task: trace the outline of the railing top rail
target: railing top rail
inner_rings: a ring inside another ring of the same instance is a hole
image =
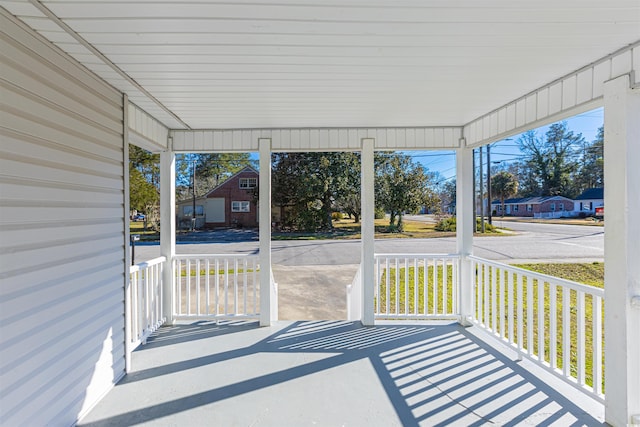
[[[164,256],[161,256],[156,258],[130,266],[129,272],[134,273],[149,267],[165,262],[168,259]]]
[[[468,256],[469,259],[509,271],[523,274],[538,280],[564,286],[574,290],[582,292],[603,298],[605,297],[605,293],[604,289],[598,288],[593,286],[580,283],[532,271],[502,263],[497,262],[474,256]]]
[[[201,259],[206,258],[211,259],[240,258],[259,258],[259,254],[178,254],[174,255],[173,259]]]
[[[422,253],[374,253],[375,258],[387,258],[391,257],[396,258],[444,258],[453,259],[460,258],[459,254],[430,253],[426,254]]]

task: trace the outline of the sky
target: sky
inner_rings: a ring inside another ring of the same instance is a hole
[[[405,153],[412,156],[415,161],[419,162],[431,172],[438,172],[441,177],[440,182],[455,178],[456,172],[454,151],[406,151]],[[568,125],[568,129],[572,131],[576,134],[581,133],[587,142],[592,142],[596,137],[598,129],[603,125],[603,109],[599,108],[565,119]],[[492,162],[511,162],[517,160],[522,155],[518,147],[517,141],[520,135],[519,134],[512,137],[508,140],[503,140],[493,143],[491,147],[491,158]],[[534,129],[540,136],[544,135],[550,126],[545,126]],[[257,153],[251,153],[251,158],[255,160],[259,159]],[[486,161],[486,157],[482,160]]]
[[[405,153],[411,155],[414,159],[422,164],[432,172],[438,172],[441,176],[443,180],[454,179],[456,174],[455,161],[455,155],[453,151],[410,151]],[[589,111],[564,120],[567,122],[568,128],[576,134],[581,133],[587,142],[592,142],[596,137],[598,129],[603,125],[603,108]],[[498,141],[491,145],[491,162],[511,162],[517,160],[521,154],[517,142],[520,135],[516,135],[507,140]],[[544,126],[534,129],[542,137],[547,131],[550,126]],[[486,157],[482,160],[486,161]]]

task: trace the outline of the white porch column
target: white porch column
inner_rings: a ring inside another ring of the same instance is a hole
[[[374,287],[376,286],[375,279],[375,262],[374,258],[375,228],[374,224],[375,214],[375,190],[374,186],[375,176],[374,153],[374,139],[362,138],[361,165],[361,264],[362,272],[361,276],[362,284],[362,306],[361,310],[362,316],[361,321],[364,326],[374,326]]]
[[[173,310],[174,306],[173,295],[173,258],[175,254],[175,236],[176,232],[175,213],[175,154],[171,151],[163,151],[160,155],[160,242],[161,255],[166,257],[167,259],[163,273],[163,311],[166,318],[166,322],[170,324],[173,322]]]
[[[471,325],[471,317],[473,313],[473,289],[471,263],[467,256],[472,255],[474,215],[473,168],[473,149],[460,148],[456,152],[456,215],[457,219],[456,244],[456,249],[461,258],[459,275],[460,285],[459,306],[460,314],[460,323],[465,326]],[[461,147],[465,145],[462,141]]]
[[[640,217],[640,89],[630,90],[630,78],[626,75],[604,83],[604,155],[605,163],[604,168],[606,221],[605,244],[605,369],[606,376],[605,389],[605,420],[613,426],[640,425]]]
[[[278,319],[277,291],[275,283],[272,283],[271,260],[271,139],[265,138],[260,138],[259,143],[259,215],[260,220],[259,227],[260,297],[260,326],[267,326]]]

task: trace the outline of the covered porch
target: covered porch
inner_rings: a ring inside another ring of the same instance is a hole
[[[117,425],[143,423],[274,425],[289,423],[417,425],[550,423],[623,426],[640,423],[640,230],[638,193],[640,148],[640,9],[636,0],[544,2],[526,6],[501,0],[451,5],[441,1],[305,3],[139,2],[8,0],[1,2],[2,58],[1,254],[0,425]],[[259,152],[260,218],[270,219],[271,153],[281,151],[347,151],[361,152],[362,239],[359,270],[344,292],[349,318],[339,322],[280,322],[277,318],[278,288],[271,272],[270,221],[261,221],[258,255],[179,255],[175,243],[175,154],[195,152]],[[477,258],[473,252],[473,149],[597,107],[604,107],[607,228],[605,239],[605,291]],[[444,150],[456,150],[458,228],[455,253],[377,254],[374,250],[374,152],[382,150]],[[132,267],[129,251],[129,143],[161,154],[161,257]]]

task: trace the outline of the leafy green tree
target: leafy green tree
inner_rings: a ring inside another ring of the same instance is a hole
[[[361,170],[360,153],[340,153],[340,157],[343,163],[340,167],[342,170],[342,178],[338,183],[335,196],[335,208],[347,214],[354,219],[354,223],[359,223],[361,216]]]
[[[149,206],[152,206],[159,203],[159,195],[158,188],[147,180],[140,170],[134,168],[130,170],[129,180],[130,188],[130,207],[132,210],[136,210],[140,212],[147,212]]]
[[[129,145],[129,180],[130,208],[141,212],[148,213],[149,209],[159,203],[159,182],[160,178],[159,161],[159,155],[151,153],[143,149],[133,145]]]
[[[354,193],[355,188],[359,193],[359,161],[356,153],[311,153],[277,153],[272,156],[273,166],[273,201],[276,205],[287,208],[289,215],[283,220],[288,225],[298,229],[310,230],[325,229],[332,230],[332,223],[331,214],[335,208],[346,206],[350,213],[359,215],[359,208],[355,208],[359,195]]]
[[[439,205],[439,198],[435,190],[435,184],[432,177],[422,165],[412,160],[410,156],[398,153],[388,153],[381,156],[376,173],[376,203],[383,207],[390,215],[389,229],[403,231],[402,215],[406,212],[416,213],[423,206],[433,207]]]
[[[493,176],[491,182],[491,187],[492,193],[498,196],[501,202],[501,216],[504,216],[505,209],[504,200],[516,194],[518,189],[518,182],[513,174],[503,170]]]

